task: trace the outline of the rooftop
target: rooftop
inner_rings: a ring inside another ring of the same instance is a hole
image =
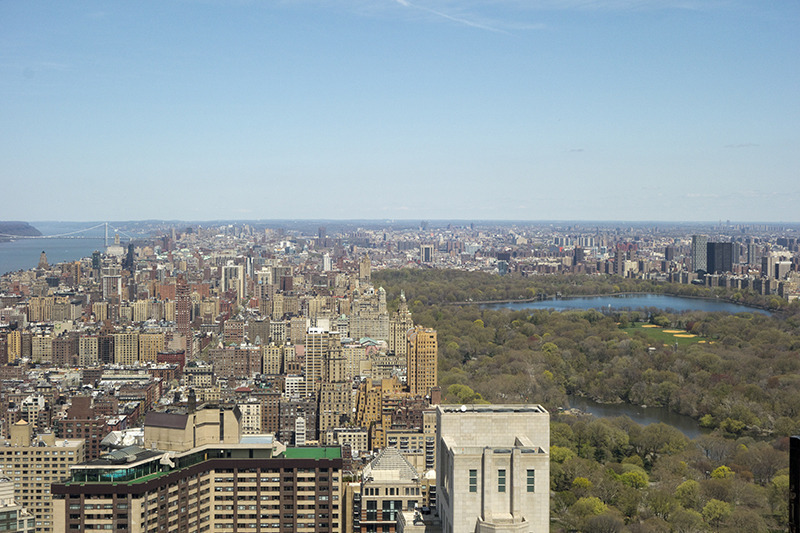
[[[291,459],[341,459],[341,448],[337,447],[297,447],[293,448],[287,448],[284,453],[284,457]]]
[[[446,413],[466,413],[479,412],[483,413],[487,412],[492,413],[539,413],[546,414],[547,412],[542,405],[534,404],[502,404],[456,405],[440,405],[437,407]]]

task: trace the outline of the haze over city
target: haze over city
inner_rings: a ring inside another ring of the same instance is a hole
[[[598,0],[594,1],[308,1],[302,2],[207,1],[112,4],[97,2],[5,2],[0,5],[0,148],[4,220],[293,219],[713,220],[796,221],[800,74],[798,58],[800,8],[795,2]]]

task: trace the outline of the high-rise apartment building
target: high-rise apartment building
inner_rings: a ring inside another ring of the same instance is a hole
[[[57,440],[52,433],[34,436],[31,425],[22,420],[11,426],[11,440],[0,446],[0,477],[8,477],[14,481],[14,495],[18,503],[34,516],[36,531],[40,533],[60,533],[67,531],[56,526],[51,495],[51,484],[66,479],[69,475],[69,468],[84,461],[85,440]]]
[[[35,522],[35,517],[25,508],[16,502],[14,495],[14,483],[11,479],[0,479],[0,531],[19,533],[33,533],[36,531]]]
[[[443,406],[436,407],[437,427],[437,503],[444,533],[474,532],[479,533],[548,533],[550,524],[549,507],[550,488],[549,469],[549,413],[540,405],[505,405]]]
[[[145,449],[133,446],[115,451],[87,464],[75,468],[69,481],[52,487],[56,496],[54,518],[57,531],[108,530],[136,533],[168,531],[278,531],[339,533],[341,529],[341,508],[342,460],[340,448],[286,448],[268,435],[246,435],[239,438],[237,412],[209,410],[208,417],[197,412],[198,420],[192,420],[193,413],[152,413],[145,422],[145,441],[156,440]],[[218,418],[225,423],[212,424]]]
[[[731,272],[733,268],[733,243],[729,242],[707,242],[706,261],[707,268],[705,270],[709,273],[720,273]]]
[[[109,301],[120,301],[122,296],[122,279],[120,275],[103,275],[102,281],[103,299]]]
[[[321,328],[308,328],[305,339],[305,370],[306,390],[310,392],[318,392],[322,383],[333,380],[342,381],[335,376],[330,376],[329,372],[333,369],[343,378],[345,368],[339,332],[330,332]],[[331,364],[331,360],[341,364]]]
[[[189,285],[183,275],[179,275],[176,284],[175,307],[175,318],[176,330],[184,338],[184,347],[187,358],[187,360],[191,360],[193,344],[193,338],[190,326],[192,304]]]
[[[407,332],[414,326],[413,321],[406,301],[405,294],[401,292],[398,310],[390,319],[389,324],[388,352],[392,353],[399,357],[405,358],[407,347]]]
[[[165,349],[165,333],[150,332],[139,334],[139,352],[138,359],[141,361],[156,362],[158,354]]]
[[[706,272],[708,271],[707,264],[707,248],[708,240],[707,236],[701,235],[692,235],[691,252],[691,268],[693,272],[701,271]]]
[[[114,362],[118,364],[131,365],[135,364],[139,359],[139,336],[138,332],[130,332],[128,333],[117,333],[113,334],[114,342]]]
[[[230,264],[222,267],[221,288],[223,292],[235,289],[237,297],[237,303],[240,303],[245,297],[245,280],[244,265],[239,265]]]
[[[423,263],[429,263],[433,262],[434,254],[434,249],[433,245],[427,244],[422,244],[420,247],[420,261]]]
[[[85,460],[91,460],[98,458],[100,454],[100,443],[107,434],[107,418],[103,416],[92,407],[92,398],[88,396],[73,396],[65,417],[55,421],[56,435],[58,439],[83,439],[85,444]]]
[[[438,350],[436,330],[417,326],[407,332],[407,381],[411,394],[424,396],[429,394],[431,388],[437,386],[437,374]]]
[[[359,282],[362,284],[369,284],[371,280],[371,261],[369,255],[365,254],[362,258],[359,263]]]

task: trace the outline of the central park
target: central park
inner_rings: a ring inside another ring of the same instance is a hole
[[[389,270],[375,273],[372,280],[386,289],[390,307],[404,292],[416,323],[438,330],[440,383],[446,403],[540,403],[551,412],[551,514],[555,531],[639,532],[744,531],[786,531],[789,499],[788,454],[789,436],[800,432],[800,308],[781,299],[741,291],[605,277],[573,276],[504,277],[473,272]],[[734,309],[739,312],[676,311],[654,307],[555,310],[545,298],[612,294],[639,293],[697,298],[696,310],[707,300],[748,305]],[[702,431],[692,440],[677,428],[662,422],[641,426],[626,416],[596,418],[570,408],[570,398],[580,398],[597,405],[656,408],[694,420]],[[515,309],[470,303],[535,301],[538,308],[514,303]]]

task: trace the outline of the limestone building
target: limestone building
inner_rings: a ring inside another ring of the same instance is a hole
[[[437,428],[437,502],[443,533],[547,533],[549,529],[549,413],[539,405],[482,405],[458,407],[441,405],[436,408]]]

